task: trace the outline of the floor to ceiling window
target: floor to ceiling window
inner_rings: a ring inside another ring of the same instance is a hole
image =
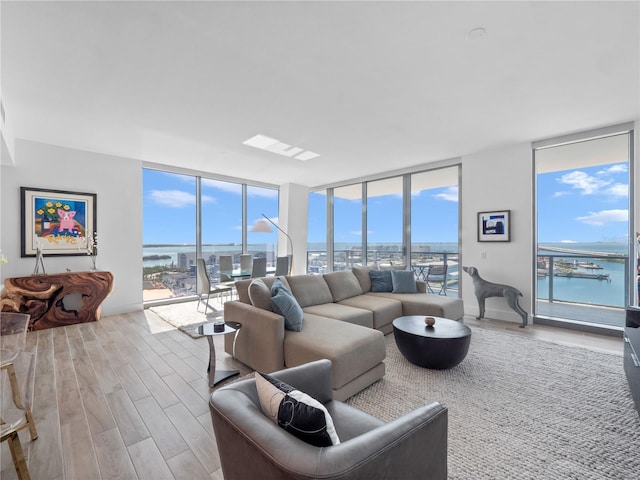
[[[438,292],[457,295],[459,287],[459,167],[455,166],[430,171],[411,174],[411,264],[418,277],[427,281],[430,272],[436,272],[435,265],[441,268],[442,278],[434,283],[439,286]],[[446,288],[440,288],[443,280]]]
[[[144,169],[143,177],[143,300],[148,301],[191,295],[196,293],[195,276],[190,271],[195,264],[196,252],[196,177],[154,170]]]
[[[366,264],[371,265],[406,265],[403,249],[403,177],[393,177],[388,179],[366,182],[366,189],[367,200],[366,207],[366,239],[367,257]]]
[[[333,271],[349,269],[354,265],[362,265],[362,184],[356,184],[333,189]]]
[[[575,140],[534,144],[536,187],[536,261],[537,271],[535,313],[537,317],[604,326],[623,327],[624,307],[629,303],[633,285],[631,272],[636,269],[633,252],[634,235],[629,233],[630,217],[630,176],[632,148],[632,131],[618,131],[614,128],[612,132],[604,131],[593,132]]]
[[[429,271],[434,265],[447,266],[447,273],[437,284],[445,286],[436,293],[459,296],[458,277],[459,249],[459,189],[460,165],[452,165],[447,167],[332,188],[309,194],[309,216],[308,273],[324,273],[329,270],[338,271],[362,264],[375,265],[382,268],[404,266],[413,269],[417,278],[426,279]],[[317,227],[326,224],[328,229]]]
[[[308,236],[307,259],[307,272],[319,274],[327,273],[327,214],[328,210],[327,197],[327,190],[323,190],[315,192],[310,192],[308,203]]]
[[[243,200],[242,184],[211,179],[201,178],[201,250],[211,280],[216,282],[219,278],[219,255],[231,255],[233,259],[233,264],[237,265],[240,261],[240,256],[243,252],[242,233],[242,222]]]
[[[148,302],[195,295],[197,291],[196,278],[196,259],[200,254],[204,259],[210,279],[214,282],[218,279],[220,255],[232,255],[234,267],[239,268],[241,254],[246,253],[273,259],[277,250],[277,232],[269,233],[251,232],[251,228],[264,214],[277,222],[279,193],[277,188],[244,184],[144,168],[143,173],[143,301]]]

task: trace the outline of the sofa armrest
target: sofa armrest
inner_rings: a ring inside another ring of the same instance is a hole
[[[317,474],[326,478],[372,479],[413,478],[419,473],[424,478],[445,480],[447,476],[447,456],[448,412],[447,408],[436,402],[418,408],[396,419],[357,437],[349,440],[335,447],[324,449],[318,459]]]
[[[256,370],[267,373],[284,368],[284,317],[275,313],[238,301],[227,301],[224,305],[224,320],[238,322],[243,325],[236,335],[225,335],[225,351],[233,356],[239,361]]]

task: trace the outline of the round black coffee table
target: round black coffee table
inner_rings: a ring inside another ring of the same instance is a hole
[[[444,369],[451,368],[459,364],[466,356],[469,348],[471,337],[471,330],[465,325],[459,322],[435,316],[435,324],[430,328],[424,323],[425,316],[405,316],[397,318],[393,321],[394,337],[399,350],[407,360],[416,365],[431,369]]]

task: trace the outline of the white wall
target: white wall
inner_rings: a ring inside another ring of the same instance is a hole
[[[98,269],[112,272],[115,280],[114,290],[103,304],[103,315],[138,310],[142,308],[142,166],[140,161],[53,146],[17,139],[15,151],[15,166],[2,166],[0,178],[1,185],[0,200],[0,248],[9,261],[0,269],[0,278],[3,282],[6,277],[31,275],[35,265],[34,257],[21,258],[20,209],[20,186],[93,193],[97,195]],[[91,261],[85,256],[69,256],[65,257],[46,257],[44,261],[47,274],[63,272],[68,268],[73,271],[87,271]]]
[[[532,167],[531,143],[527,143],[462,157],[462,240],[461,245],[463,266],[476,266],[482,278],[493,282],[511,285],[522,291],[521,305],[528,313],[531,320],[533,287],[532,280],[533,276]],[[511,210],[511,242],[477,242],[477,215],[479,211]],[[485,317],[520,322],[521,318],[510,309],[503,298],[491,298],[486,301]],[[478,306],[470,276],[460,270],[462,281],[462,296],[467,314],[478,315]]]

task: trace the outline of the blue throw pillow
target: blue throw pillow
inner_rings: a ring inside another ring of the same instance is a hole
[[[392,270],[391,275],[393,287],[392,292],[395,293],[417,293],[416,281],[412,270]]]
[[[371,292],[391,292],[393,289],[392,279],[391,275],[391,271],[387,270],[371,270],[369,274],[371,281]]]
[[[303,323],[303,313],[302,309],[293,295],[284,285],[278,278],[272,286],[272,293],[271,304],[272,302],[274,312],[284,317],[286,329],[294,331],[301,331]]]

